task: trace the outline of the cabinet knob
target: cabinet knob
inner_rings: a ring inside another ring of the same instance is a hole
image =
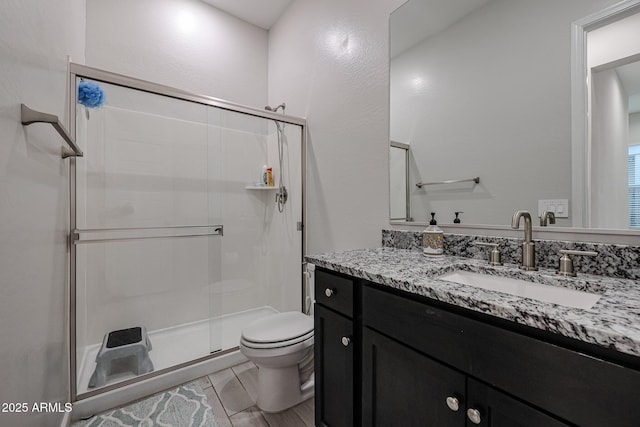
[[[347,336],[343,336],[341,339],[343,346],[348,347],[350,345],[351,339],[348,337]]]
[[[328,298],[332,297],[335,293],[335,290],[328,288],[325,289],[325,294]]]
[[[470,421],[475,424],[480,424],[482,420],[481,419],[481,415],[479,410],[471,408],[470,407],[467,411],[467,416]]]
[[[449,409],[455,412],[459,410],[459,402],[458,398],[451,396],[450,396],[446,398],[446,403]]]

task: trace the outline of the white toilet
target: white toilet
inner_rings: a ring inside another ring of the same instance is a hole
[[[286,312],[275,314],[256,320],[245,327],[242,331],[240,346],[241,353],[258,366],[258,388],[257,407],[266,412],[278,412],[291,407],[313,396],[314,390],[313,365],[314,322],[312,317],[299,312]]]

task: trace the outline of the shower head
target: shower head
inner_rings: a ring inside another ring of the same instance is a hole
[[[286,107],[286,105],[284,102],[279,105],[275,107],[267,106],[265,106],[265,110],[276,112],[278,111],[278,109],[282,108],[283,115]]]

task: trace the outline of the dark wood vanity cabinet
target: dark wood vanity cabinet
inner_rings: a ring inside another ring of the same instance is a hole
[[[354,292],[358,286],[355,279],[316,270],[315,277],[314,340],[315,388],[315,426],[320,427],[352,427],[356,425],[357,415],[354,410],[356,375],[356,341],[354,314]]]
[[[366,327],[363,333],[363,361],[362,365],[363,395],[362,420],[364,426],[425,426],[428,419],[432,426],[452,427],[465,425],[464,407],[460,407],[458,411],[451,411],[446,404],[446,397],[462,402],[465,391],[465,376],[435,361],[412,349]]]
[[[363,426],[391,426],[396,425],[406,427],[428,425],[442,427],[479,426],[504,427],[556,427],[569,426],[521,402],[462,373],[432,359],[413,349],[365,327],[363,335]]]
[[[425,426],[559,427],[564,426],[597,427],[640,427],[640,363],[638,358],[490,317],[429,299],[317,268],[316,273],[315,349],[316,363],[316,426],[408,427]]]
[[[507,321],[492,323],[492,319],[441,303],[396,292],[391,292],[377,285],[369,284],[362,289],[362,320],[366,347],[362,350],[364,387],[373,387],[373,391],[365,393],[362,406],[363,418],[374,417],[365,426],[377,425],[375,416],[384,408],[401,417],[400,411],[377,398],[377,393],[385,386],[376,377],[382,369],[393,368],[376,366],[381,345],[380,339],[370,344],[370,332],[384,337],[386,350],[394,346],[396,353],[413,354],[408,360],[419,360],[437,375],[422,380],[439,383],[453,372],[459,375],[455,389],[445,388],[429,399],[438,410],[438,416],[446,417],[447,398],[451,396],[458,398],[460,412],[464,412],[466,419],[460,426],[548,427],[557,426],[605,427],[640,427],[640,370],[588,354],[585,347],[578,349],[570,347],[581,344],[564,339],[561,346],[555,334],[531,331]],[[400,364],[398,355],[395,371],[409,371],[402,374],[420,376],[419,368]],[[406,389],[405,396],[416,404],[423,402],[411,389]],[[607,351],[614,360],[617,352]],[[430,413],[422,421],[429,422]],[[434,426],[449,424],[434,422]]]

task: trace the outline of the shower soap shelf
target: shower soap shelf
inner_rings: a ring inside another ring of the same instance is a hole
[[[279,187],[273,186],[265,186],[251,185],[247,185],[245,188],[245,189],[250,190],[258,190],[262,191],[267,190],[274,190],[278,188]]]

